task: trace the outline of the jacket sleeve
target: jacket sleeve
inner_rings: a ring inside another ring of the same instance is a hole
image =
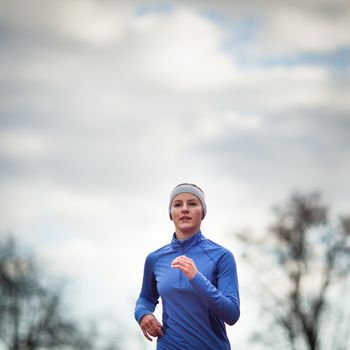
[[[226,251],[219,260],[217,264],[217,289],[202,273],[198,272],[190,282],[198,294],[200,298],[214,314],[227,324],[232,325],[238,321],[240,314],[240,304],[238,282],[236,265],[232,252]]]
[[[141,319],[144,315],[153,313],[158,303],[159,295],[157,290],[156,281],[154,274],[154,259],[151,254],[147,256],[145,263],[142,286],[140,294],[136,302],[135,311],[134,315],[137,322],[140,323]]]

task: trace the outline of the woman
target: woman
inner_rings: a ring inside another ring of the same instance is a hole
[[[146,259],[141,293],[136,303],[135,317],[144,335],[148,340],[152,341],[152,337],[157,337],[157,350],[226,350],[231,348],[226,332],[225,323],[232,325],[236,323],[240,315],[238,284],[235,261],[231,252],[225,248],[205,238],[201,232],[200,228],[207,211],[204,194],[200,188],[193,184],[184,183],[175,187],[171,193],[169,205],[169,215],[175,226],[175,231],[171,243],[149,254]],[[162,325],[153,314],[158,301],[161,296],[163,310]]]

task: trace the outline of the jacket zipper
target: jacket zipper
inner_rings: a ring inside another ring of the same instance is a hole
[[[179,287],[182,288],[182,284],[183,274],[181,270],[179,270]],[[181,255],[184,255],[184,248],[182,242],[181,245]]]

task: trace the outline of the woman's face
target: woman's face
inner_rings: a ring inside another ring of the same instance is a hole
[[[177,238],[182,239],[199,231],[202,219],[203,213],[203,209],[200,200],[195,195],[188,193],[182,193],[174,197],[171,207],[171,216],[176,228],[176,233],[182,236],[181,238]]]

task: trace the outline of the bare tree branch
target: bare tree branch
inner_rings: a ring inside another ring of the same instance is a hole
[[[350,217],[342,217],[337,225],[333,224],[328,217],[328,207],[322,203],[320,193],[315,193],[306,194],[294,193],[285,204],[274,208],[274,220],[264,237],[258,241],[242,234],[238,236],[246,247],[246,260],[257,267],[262,294],[268,294],[271,299],[270,305],[271,309],[264,308],[264,312],[268,311],[274,323],[274,329],[279,330],[280,336],[284,338],[290,349],[325,350],[329,349],[326,339],[337,338],[334,349],[346,347],[348,340],[330,333],[332,328],[324,322],[327,313],[336,312],[338,320],[349,315],[349,306],[342,308],[338,308],[341,293],[338,287],[340,281],[348,281],[350,277]],[[284,288],[279,287],[278,283],[270,283],[277,270],[283,278]],[[339,324],[335,331],[337,335],[348,334],[349,326],[345,324]],[[271,332],[261,332],[261,339],[269,339]],[[254,263],[257,255],[261,258],[258,264]],[[249,249],[254,253],[249,255]]]
[[[91,329],[85,330],[79,321],[68,315],[63,304],[63,288],[57,279],[55,284],[49,285],[43,282],[43,276],[40,272],[33,257],[21,250],[13,237],[9,235],[0,241],[0,341],[10,350],[41,350],[45,349],[88,350],[104,350],[108,349],[119,350],[122,343],[120,339],[108,338],[104,341],[99,336],[98,331],[92,332]]]

